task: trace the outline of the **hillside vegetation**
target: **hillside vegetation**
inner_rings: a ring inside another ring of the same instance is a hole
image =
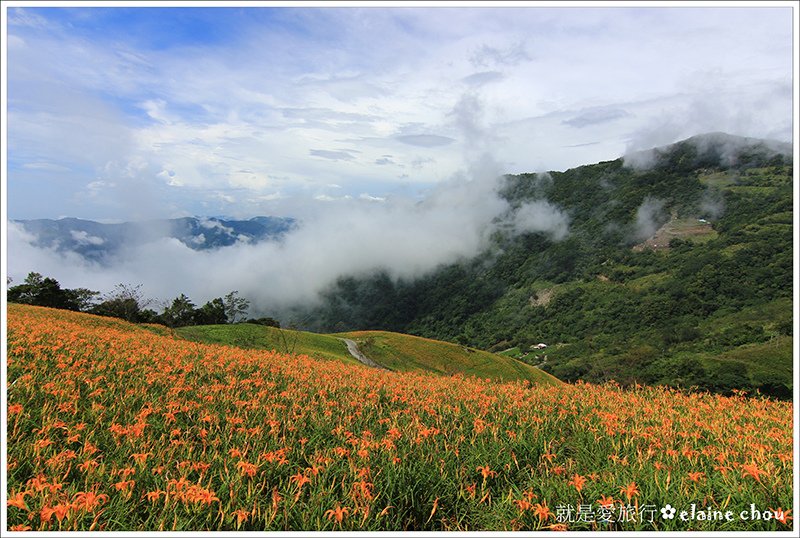
[[[534,383],[552,384],[560,382],[552,376],[526,364],[503,356],[448,343],[395,333],[382,332],[327,335],[244,323],[235,324],[183,327],[176,329],[176,334],[191,341],[229,345],[251,349],[263,349],[292,354],[301,354],[353,364],[360,364],[349,352],[341,338],[348,338],[356,341],[361,352],[378,364],[394,371],[412,371],[429,372],[447,375],[462,374],[502,381],[527,380]]]
[[[182,337],[192,341],[206,343],[227,345],[250,349],[274,350],[282,353],[301,354],[352,364],[359,364],[358,360],[351,355],[342,341],[335,337],[327,335],[278,328],[248,323],[239,323],[235,324],[213,325],[183,327],[176,329],[176,333]]]
[[[108,318],[61,310],[12,304],[8,306],[7,409],[7,521],[10,530],[63,531],[311,531],[668,530],[774,531],[792,528],[792,405],[765,399],[687,394],[663,388],[620,389],[618,385],[496,383],[473,377],[386,371],[301,355],[192,342],[169,333]],[[693,505],[704,514],[730,512],[730,519],[661,517],[672,508],[687,512]],[[593,519],[574,517],[578,505],[588,506]]]
[[[793,203],[793,168],[788,146],[781,148],[763,141],[716,134],[698,137],[637,156],[629,162],[619,159],[557,172],[506,176],[500,191],[513,211],[527,203],[546,201],[569,216],[569,235],[558,241],[543,233],[517,233],[513,229],[496,231],[489,248],[474,258],[446,266],[416,281],[393,280],[385,272],[359,278],[341,278],[328,293],[325,305],[299,317],[318,330],[392,330],[494,351],[506,351],[567,381],[662,384],[729,394],[736,390],[758,391],[778,398],[791,398]],[[547,353],[533,352],[532,344],[548,343]]]
[[[358,331],[339,335],[357,342],[361,351],[372,360],[392,370],[402,372],[428,372],[446,375],[460,374],[507,381],[527,380],[533,383],[548,385],[560,383],[556,378],[532,366],[499,354],[491,353],[449,343],[407,335],[382,331]]]

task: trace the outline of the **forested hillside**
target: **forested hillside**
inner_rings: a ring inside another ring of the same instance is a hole
[[[569,217],[569,234],[559,240],[543,233],[518,233],[498,227],[490,247],[475,258],[445,266],[419,280],[395,281],[385,272],[365,278],[341,278],[328,293],[323,307],[296,315],[314,329],[332,331],[383,329],[441,339],[508,354],[538,366],[564,380],[636,382],[691,387],[726,393],[736,389],[755,390],[778,397],[791,396],[792,340],[792,165],[789,146],[720,134],[699,136],[661,149],[561,172],[505,176],[501,192],[513,209],[541,199],[563,210]],[[533,350],[536,343],[547,343],[547,349]]]

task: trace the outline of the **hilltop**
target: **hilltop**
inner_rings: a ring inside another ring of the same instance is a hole
[[[508,381],[527,380],[537,384],[549,385],[560,383],[557,379],[539,369],[505,356],[455,344],[403,334],[384,331],[358,331],[339,335],[355,340],[361,349],[370,359],[391,370],[401,372],[426,372],[448,375],[460,374],[477,376],[483,378]]]

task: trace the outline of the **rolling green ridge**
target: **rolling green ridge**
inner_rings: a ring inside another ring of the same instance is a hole
[[[250,349],[262,349],[275,350],[282,353],[301,354],[345,362],[351,364],[360,364],[355,358],[350,355],[344,343],[337,338],[332,336],[301,331],[296,331],[248,323],[194,326],[181,327],[176,330],[178,335],[188,340],[209,343],[228,345]]]
[[[516,380],[528,380],[534,383],[549,385],[560,383],[556,378],[532,366],[508,357],[455,344],[402,334],[382,331],[357,331],[339,335],[356,341],[361,351],[374,361],[395,371],[419,371],[439,373],[445,375],[461,374],[507,381]]]
[[[743,389],[785,398],[792,396],[792,338],[793,166],[790,155],[770,150],[770,143],[718,134],[688,140],[653,151],[647,168],[633,168],[620,159],[558,172],[505,176],[500,192],[513,211],[529,202],[545,201],[569,216],[569,234],[559,242],[542,233],[520,233],[499,227],[488,248],[471,259],[449,264],[417,280],[393,280],[385,271],[361,278],[343,277],[327,292],[324,306],[300,313],[295,319],[312,320],[305,326],[319,331],[384,330],[414,334],[505,354],[535,364],[563,380],[576,381],[660,384],[725,393]],[[637,224],[643,208],[651,207],[651,235],[647,236]],[[538,342],[548,343],[546,353],[530,350]]]
[[[250,349],[267,349],[285,353],[306,355],[353,364],[361,364],[348,351],[341,337],[355,340],[361,352],[380,365],[396,371],[422,371],[449,375],[460,374],[504,381],[523,380],[549,385],[561,383],[555,377],[531,366],[510,358],[453,344],[403,334],[384,332],[363,332],[329,335],[271,327],[247,323],[182,327],[175,330],[177,336],[192,341],[228,345]]]

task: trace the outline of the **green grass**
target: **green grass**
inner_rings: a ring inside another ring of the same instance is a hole
[[[711,224],[706,223],[702,223],[696,218],[682,218],[673,222],[668,231],[670,235],[696,243],[700,243],[709,241],[715,239],[719,236],[718,232],[712,228]]]
[[[766,342],[755,344],[746,344],[725,352],[709,360],[721,363],[738,362],[744,364],[751,378],[769,374],[775,374],[781,378],[787,386],[791,386],[793,365],[792,346],[792,336],[778,336]]]
[[[344,343],[334,336],[283,329],[247,323],[238,324],[197,326],[184,327],[176,330],[178,335],[190,341],[227,345],[249,349],[260,349],[273,350],[284,353],[303,354],[313,357],[342,361],[351,364],[355,363],[360,364],[357,360],[350,355]]]
[[[317,358],[360,364],[357,360],[350,355],[345,344],[340,338],[350,338],[358,343],[360,351],[375,362],[395,371],[433,372],[444,375],[463,374],[503,381],[528,380],[534,383],[553,384],[560,383],[557,379],[538,369],[509,357],[464,347],[459,345],[391,332],[358,332],[329,335],[269,327],[246,323],[239,324],[180,327],[174,331],[180,337],[191,341],[233,346],[248,349],[263,349],[292,354],[302,354]]]
[[[793,307],[791,298],[781,298],[762,304],[744,308],[734,312],[721,310],[700,323],[699,328],[704,333],[711,333],[720,331],[727,328],[740,326],[745,323],[752,323],[759,324],[768,329],[778,321],[785,318],[792,318]]]
[[[497,354],[504,356],[515,358],[521,355],[522,353],[520,347],[514,347],[498,352]]]
[[[775,187],[769,186],[741,185],[732,185],[726,188],[736,193],[755,194],[757,195],[762,194],[770,194],[775,191]]]
[[[780,224],[792,226],[794,217],[792,212],[779,212],[759,219],[759,222],[767,223]]]
[[[661,272],[643,276],[629,281],[625,283],[625,286],[635,291],[641,291],[650,288],[667,280],[670,275],[666,272]]]
[[[358,342],[360,350],[373,360],[393,370],[407,372],[431,372],[447,375],[461,374],[506,381],[519,380],[528,380],[534,383],[549,385],[561,383],[556,378],[536,368],[509,357],[458,345],[409,335],[379,331],[361,331],[346,333],[340,335]]]
[[[727,171],[721,171],[699,176],[698,179],[700,183],[707,186],[720,187],[724,187],[736,184],[737,180],[736,176]]]
[[[702,322],[699,327],[704,334],[708,334],[711,340],[726,332],[743,330],[748,326],[763,327],[766,341],[762,342],[748,343],[713,354],[704,352],[699,355],[704,363],[709,366],[721,366],[732,363],[744,364],[748,376],[753,382],[769,378],[777,380],[790,388],[793,383],[793,337],[778,334],[778,325],[792,317],[792,299],[782,298],[760,305],[747,307],[735,312],[721,312]]]
[[[161,336],[175,336],[175,330],[164,325],[152,323],[143,323],[136,325],[140,328]]]

